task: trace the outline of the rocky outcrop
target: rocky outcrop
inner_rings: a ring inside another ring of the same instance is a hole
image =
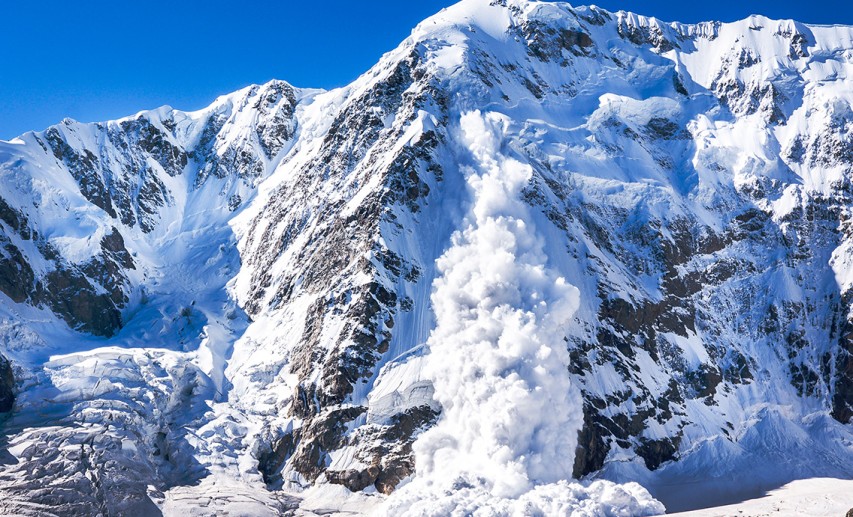
[[[15,381],[13,368],[11,362],[0,354],[0,413],[5,413],[13,410],[15,399]]]

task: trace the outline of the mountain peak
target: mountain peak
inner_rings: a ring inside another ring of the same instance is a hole
[[[24,514],[36,504],[55,513],[219,513],[283,514],[302,508],[325,514],[342,508],[410,515],[480,510],[497,514],[588,512],[640,515],[672,510],[717,502],[693,497],[715,489],[762,490],[806,474],[849,478],[853,380],[853,241],[849,229],[853,164],[853,97],[845,81],[853,72],[853,28],[812,26],[757,17],[734,23],[677,24],[628,13],[550,2],[465,0],[422,22],[403,43],[350,85],[329,91],[296,88],[281,80],[248,86],[191,113],[164,107],[105,123],[64,122],[0,148],[0,408],[12,408],[1,424],[14,460],[0,464],[0,511]]]

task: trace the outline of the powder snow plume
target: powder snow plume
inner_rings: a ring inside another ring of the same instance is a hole
[[[473,200],[470,214],[437,265],[442,274],[435,282],[432,298],[437,324],[428,341],[430,355],[424,373],[435,385],[435,398],[443,407],[440,422],[415,442],[417,476],[390,498],[385,510],[393,515],[481,515],[599,513],[632,515],[661,513],[664,508],[637,484],[619,485],[600,481],[588,486],[570,482],[578,432],[582,424],[582,396],[572,387],[567,367],[569,362],[563,331],[579,304],[578,290],[548,266],[543,241],[520,194],[532,175],[531,167],[501,152],[501,142],[510,120],[501,114],[473,111],[460,117],[462,140],[472,155],[474,165],[463,168]]]

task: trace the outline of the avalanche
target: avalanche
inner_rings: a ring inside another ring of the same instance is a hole
[[[472,155],[473,164],[462,166],[473,198],[471,213],[452,238],[452,245],[437,262],[441,276],[435,280],[432,301],[437,323],[427,343],[429,349],[424,374],[435,388],[434,397],[443,409],[438,424],[424,433],[414,444],[417,473],[415,480],[393,494],[384,510],[389,515],[438,515],[460,514],[523,515],[614,514],[650,515],[664,513],[664,508],[636,483],[620,487],[601,480],[587,488],[577,484],[569,484],[582,414],[582,398],[569,379],[568,356],[562,331],[578,307],[578,290],[547,266],[542,239],[519,195],[532,176],[531,167],[500,153],[504,133],[511,121],[503,115],[476,111],[462,114],[460,123],[461,139]]]

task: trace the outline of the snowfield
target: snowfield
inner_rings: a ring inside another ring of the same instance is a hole
[[[776,516],[783,517],[800,516],[804,517],[845,516],[853,507],[853,480],[844,480],[828,478],[815,478],[795,481],[771,491],[763,497],[749,500],[740,503],[693,511],[669,514],[681,517],[725,517],[734,515],[748,517]]]

